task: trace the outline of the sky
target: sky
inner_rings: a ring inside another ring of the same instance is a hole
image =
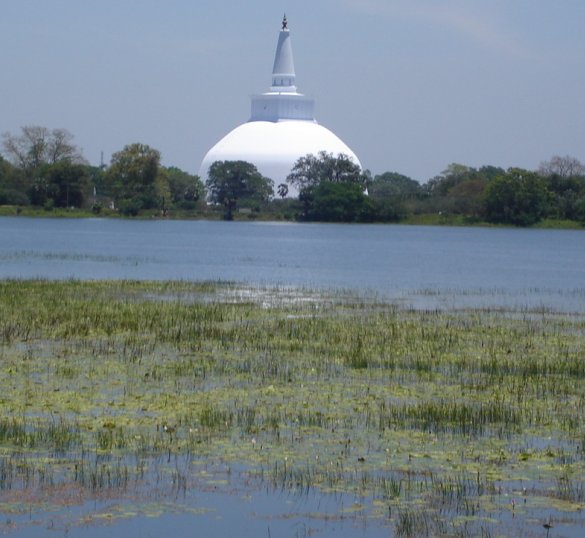
[[[299,91],[315,98],[317,121],[337,134],[358,156],[363,166],[375,175],[391,170],[423,182],[441,173],[451,162],[476,167],[487,165],[534,169],[554,155],[569,155],[585,161],[585,0],[239,0],[0,0],[0,133],[18,134],[22,126],[37,125],[68,130],[90,164],[110,163],[111,154],[136,141],[160,150],[163,164],[197,174],[203,156],[220,138],[250,117],[250,95],[267,91],[282,17],[285,11],[289,22]]]

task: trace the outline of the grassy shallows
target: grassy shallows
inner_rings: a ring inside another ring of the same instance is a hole
[[[433,520],[435,526],[455,513],[480,519],[497,513],[516,490],[523,492],[522,510],[538,512],[544,504],[566,510],[585,506],[585,320],[581,317],[529,311],[508,312],[484,309],[446,312],[400,310],[395,306],[339,294],[324,296],[306,291],[247,289],[231,285],[182,283],[3,281],[0,290],[0,491],[68,483],[84,489],[146,487],[149,458],[182,454],[247,465],[250,473],[278,487],[354,492],[372,496],[394,507],[396,528]],[[179,476],[171,464],[167,473],[173,488],[188,486],[189,470]],[[428,513],[439,510],[443,515],[434,520]]]

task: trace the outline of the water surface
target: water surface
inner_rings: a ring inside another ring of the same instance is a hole
[[[583,311],[585,307],[585,236],[582,231],[374,225],[94,219],[49,219],[0,217],[0,278],[96,279],[211,280],[233,281],[262,286],[298,286],[321,289],[339,288],[375,294],[415,306],[457,306],[496,305],[541,307]]]

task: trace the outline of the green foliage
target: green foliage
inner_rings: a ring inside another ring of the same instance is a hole
[[[541,163],[538,172],[545,180],[547,188],[551,194],[551,200],[550,209],[547,216],[557,219],[565,219],[583,222],[581,197],[585,196],[585,166],[574,157],[566,156],[553,156],[550,160]]]
[[[30,191],[30,199],[33,205],[47,207],[48,202],[51,207],[80,207],[84,204],[90,183],[87,167],[79,164],[73,164],[68,161],[61,161],[51,165],[46,164],[39,168],[37,177],[33,180],[33,185]]]
[[[477,177],[477,171],[470,167],[456,163],[452,163],[439,175],[429,180],[424,186],[424,190],[431,196],[446,196],[452,188],[461,182],[467,180]]]
[[[203,200],[205,196],[205,187],[203,183],[197,175],[191,175],[184,171],[176,167],[162,168],[162,173],[166,176],[172,204],[176,207],[182,209],[194,209],[198,201]]]
[[[18,190],[14,189],[4,189],[0,188],[0,205],[10,205],[25,206],[30,204],[30,200],[26,194]]]
[[[402,200],[420,197],[423,191],[420,184],[416,181],[404,175],[394,172],[386,172],[375,177],[368,186],[368,193],[374,199],[395,199]]]
[[[555,172],[548,175],[541,174],[551,195],[551,204],[548,216],[560,219],[580,220],[579,211],[579,200],[585,193],[585,176],[563,175]]]
[[[370,180],[369,173],[362,171],[359,165],[354,162],[350,157],[344,154],[339,154],[336,158],[333,154],[322,151],[317,156],[309,154],[297,160],[287,178],[287,182],[297,187],[300,193],[305,189],[317,186],[322,182],[339,183],[352,183],[361,186],[362,191],[366,189]]]
[[[381,198],[375,199],[371,198],[373,209],[373,213],[372,220],[380,222],[399,222],[407,216],[408,212],[404,203],[398,199],[394,198]]]
[[[439,213],[445,215],[463,215],[478,219],[483,213],[485,189],[490,181],[496,176],[504,173],[503,169],[491,166],[485,166],[477,169],[453,162],[439,175],[434,177],[425,184],[423,189],[427,197],[420,203],[416,212],[425,213]]]
[[[109,196],[109,185],[107,184],[105,170],[105,165],[101,166],[87,166],[87,172],[89,176],[92,189],[95,188],[96,196],[100,197],[103,196]]]
[[[44,206],[49,200],[51,207],[79,207],[83,204],[87,182],[86,163],[79,150],[73,142],[73,136],[64,129],[49,129],[38,126],[22,127],[20,136],[4,132],[2,146],[12,165],[1,159],[0,165],[0,199],[5,203]]]
[[[0,205],[28,205],[30,201],[27,194],[28,188],[28,183],[25,179],[24,174],[17,168],[0,156]]]
[[[306,205],[306,220],[333,222],[361,222],[374,220],[375,214],[373,203],[363,192],[362,188],[359,184],[351,183],[336,183],[328,181],[323,181],[317,186],[310,188],[305,188],[300,194],[300,200]]]
[[[585,165],[572,156],[554,156],[540,165],[538,173],[512,168],[508,170],[489,165],[478,168],[454,163],[423,185],[397,172],[386,172],[372,178],[346,155],[321,152],[317,155],[309,154],[297,160],[285,183],[278,185],[277,194],[283,200],[274,200],[274,184],[251,164],[242,161],[217,163],[205,185],[199,177],[174,167],[161,167],[159,152],[143,144],[131,144],[114,154],[109,167],[88,166],[68,131],[28,125],[17,135],[4,132],[2,143],[4,158],[0,155],[0,205],[5,205],[4,214],[43,214],[43,208],[50,209],[52,215],[59,215],[60,208],[92,208],[93,214],[109,214],[112,206],[122,215],[134,216],[146,210],[158,209],[164,217],[170,208],[176,218],[193,217],[195,208],[198,216],[217,218],[224,206],[224,218],[232,220],[236,206],[245,208],[248,218],[322,220],[336,222],[364,222],[368,221],[449,224],[494,223],[529,227],[541,222],[546,226],[585,226]],[[299,199],[287,199],[290,184],[299,191]],[[218,205],[207,207],[204,203],[208,186],[208,200]]]
[[[487,187],[485,195],[485,215],[488,222],[526,226],[533,225],[545,217],[550,206],[551,197],[544,180],[536,173],[517,168],[511,168],[505,173],[492,180]]]
[[[232,220],[234,211],[239,200],[245,199],[249,201],[262,202],[268,201],[274,193],[272,180],[261,175],[253,164],[243,161],[216,161],[210,166],[206,184],[211,202],[225,206],[225,220]]]
[[[121,215],[133,217],[138,215],[143,207],[143,202],[137,196],[132,198],[124,198],[120,199],[117,205],[118,210]]]
[[[110,167],[106,170],[105,180],[120,212],[125,215],[135,215],[142,209],[160,208],[162,203],[161,188],[157,184],[160,168],[160,153],[144,144],[136,143],[124,147],[122,151],[115,153],[112,157]]]
[[[336,157],[332,154],[323,151],[316,156],[311,154],[298,158],[286,181],[299,189],[299,199],[302,205],[302,213],[301,218],[305,220],[317,220],[337,222],[368,221],[373,219],[374,212],[372,202],[363,194],[371,179],[369,172],[363,172],[358,164],[354,163],[352,159],[346,155],[340,154]]]
[[[585,226],[585,193],[575,200],[574,207],[574,215],[576,220]]]
[[[0,185],[4,185],[7,180],[7,179],[10,175],[13,168],[9,162],[7,161],[0,155]]]
[[[398,222],[408,214],[407,203],[419,199],[424,195],[421,185],[416,181],[404,175],[394,172],[386,172],[377,176],[368,184],[368,193],[375,206],[376,220],[383,222]]]

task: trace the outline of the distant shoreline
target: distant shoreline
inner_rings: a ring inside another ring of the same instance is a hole
[[[40,208],[21,208],[19,212],[15,206],[0,206],[0,217],[54,218],[93,218],[135,220],[195,220],[216,221],[223,220],[223,213],[219,211],[181,211],[171,212],[164,217],[156,214],[153,210],[134,217],[126,217],[115,212],[107,211],[97,214],[90,210],[76,209],[54,209],[50,211]],[[387,222],[373,222],[369,224],[400,225],[477,227],[490,228],[523,228],[519,226],[495,224],[459,215],[422,214],[411,216],[399,221]],[[552,219],[545,219],[540,222],[525,228],[539,229],[585,230],[585,226],[576,221]],[[243,213],[234,215],[234,222],[302,222],[279,215],[258,213],[252,215]],[[368,224],[348,222],[347,224]]]

